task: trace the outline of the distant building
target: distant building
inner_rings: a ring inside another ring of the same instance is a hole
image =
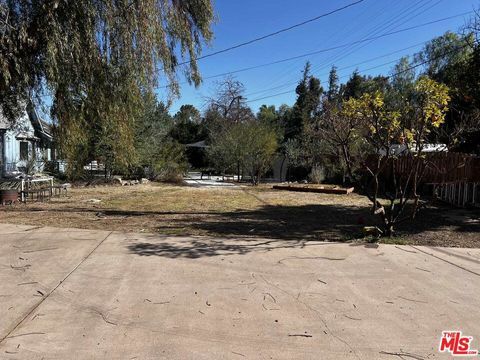
[[[55,160],[55,151],[52,132],[50,125],[41,120],[36,110],[32,105],[27,105],[24,112],[16,122],[12,124],[0,113],[0,177],[11,177],[25,172],[26,167],[33,164],[34,170],[38,172],[42,171],[46,162]]]
[[[411,145],[409,149],[405,144],[397,144],[390,147],[390,155],[394,155],[397,156],[406,154],[410,152],[416,152],[414,145]],[[448,152],[448,148],[446,144],[423,144],[422,153],[427,153]],[[382,155],[386,155],[386,149],[382,149],[378,152]]]

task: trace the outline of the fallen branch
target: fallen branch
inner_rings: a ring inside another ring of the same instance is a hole
[[[418,360],[425,360],[425,358],[421,356],[414,354],[402,352],[391,352],[381,351],[378,353],[382,354],[396,356],[401,357],[399,358],[407,357]]]
[[[9,338],[9,339],[23,336],[36,335],[43,335],[46,333],[40,332],[29,332],[31,333],[26,333],[15,335],[9,336],[5,338]]]
[[[305,337],[310,338],[314,336],[307,334],[290,334],[287,336],[292,337]]]
[[[26,264],[28,265],[18,266],[10,265],[11,268],[15,270],[20,270],[24,271],[30,267],[32,266],[30,264]]]
[[[398,247],[400,246],[396,246],[394,247],[405,252],[412,253],[418,253],[415,251],[408,250]]]
[[[347,259],[345,258],[338,258],[321,256],[313,257],[303,257],[294,256],[290,257],[287,257],[279,260],[279,261],[276,262],[283,265],[283,261],[288,260],[296,259],[299,260],[316,260],[320,259],[332,261],[339,261]]]
[[[429,302],[421,300],[410,299],[402,296],[398,296],[398,298],[409,301],[419,303],[423,303],[427,304]]]
[[[55,250],[59,248],[57,247],[53,248],[46,248],[34,250],[26,250],[22,252],[24,253],[30,253],[37,252],[46,251]]]
[[[265,295],[269,295],[272,299],[274,302],[275,304],[277,302],[275,298],[276,297],[272,297],[274,296],[267,292],[263,294]],[[265,297],[264,295],[264,299],[265,301]]]

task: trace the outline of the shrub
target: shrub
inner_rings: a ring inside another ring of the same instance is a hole
[[[188,171],[188,164],[185,153],[184,146],[175,141],[167,141],[159,148],[154,157],[151,168],[152,172],[150,177],[156,180],[161,181],[178,183],[183,181],[183,175]]]
[[[320,184],[324,182],[326,177],[325,174],[325,170],[323,166],[317,165],[313,167],[309,175],[309,181],[315,184]]]

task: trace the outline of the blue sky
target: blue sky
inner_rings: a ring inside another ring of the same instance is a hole
[[[365,0],[362,3],[330,16],[256,43],[199,61],[202,76],[206,77],[287,58],[368,38],[470,11],[480,6],[480,0]],[[291,106],[295,100],[294,90],[306,60],[311,62],[313,72],[325,86],[331,65],[336,64],[342,82],[346,81],[356,66],[362,74],[388,74],[394,64],[384,64],[421,50],[422,43],[449,30],[458,31],[467,23],[469,16],[465,15],[426,26],[355,45],[302,58],[235,74],[236,78],[245,84],[248,103],[255,112],[262,104],[279,105],[285,103]],[[354,0],[217,0],[214,5],[218,20],[213,27],[214,38],[210,48],[204,48],[204,55],[272,32],[349,4]],[[205,79],[199,89],[184,83],[181,87],[181,97],[172,104],[171,113],[176,112],[182,104],[192,104],[200,109],[204,109],[205,97],[211,94],[219,78]],[[166,99],[165,89],[158,89],[159,100]],[[255,100],[284,92],[289,93],[256,101]],[[185,80],[180,73],[179,82]],[[377,60],[366,61],[379,56]]]

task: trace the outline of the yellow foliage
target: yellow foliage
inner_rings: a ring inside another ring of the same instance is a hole
[[[342,108],[342,113],[344,117],[357,119],[366,138],[370,143],[384,146],[395,143],[412,143],[416,141],[426,141],[426,137],[433,128],[437,128],[444,122],[450,99],[447,86],[426,77],[421,77],[415,85],[416,98],[412,101],[405,100],[401,108],[393,109],[385,101],[384,94],[379,91],[372,93],[366,93],[357,99],[352,98],[344,102]]]
[[[422,77],[416,82],[415,89],[422,97],[422,117],[420,120],[424,122],[427,126],[432,126],[437,128],[445,121],[445,115],[448,110],[448,104],[450,100],[449,91],[448,87],[444,84],[439,83],[427,77]]]

